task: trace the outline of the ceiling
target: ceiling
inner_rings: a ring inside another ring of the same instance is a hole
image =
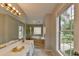
[[[31,24],[42,24],[43,22],[43,20],[45,15],[51,13],[54,8],[56,4],[54,3],[18,3],[19,7],[23,10],[26,15],[26,23]]]

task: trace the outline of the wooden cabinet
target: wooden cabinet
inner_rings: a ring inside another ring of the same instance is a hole
[[[44,48],[45,40],[43,39],[34,39],[34,43],[35,47],[40,48]]]

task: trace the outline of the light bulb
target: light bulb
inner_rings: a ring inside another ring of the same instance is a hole
[[[21,15],[21,13],[18,14]]]
[[[4,7],[4,4],[2,2],[1,5],[0,3],[1,7]]]
[[[20,11],[16,10],[17,13]]]
[[[9,4],[7,5],[10,7],[13,5]]]
[[[14,6],[13,9],[14,10],[16,10]]]

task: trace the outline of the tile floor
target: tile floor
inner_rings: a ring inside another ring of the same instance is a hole
[[[44,49],[39,48],[35,48],[34,51],[33,57],[34,56],[52,56],[54,55],[50,52],[52,51],[48,51]]]

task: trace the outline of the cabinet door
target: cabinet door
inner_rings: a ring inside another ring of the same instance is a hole
[[[39,39],[34,39],[34,43],[35,47],[40,48],[44,48],[45,40]]]

